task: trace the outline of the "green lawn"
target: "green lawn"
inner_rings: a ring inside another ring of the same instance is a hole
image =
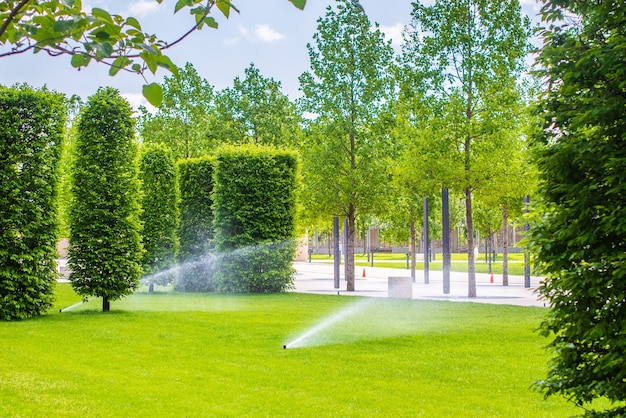
[[[66,283],[58,286],[58,302],[48,316],[25,321],[0,323],[0,416],[5,417],[160,417],[320,416],[367,417],[371,416],[482,417],[562,417],[582,412],[559,398],[546,400],[530,387],[533,381],[543,378],[548,358],[542,347],[548,342],[534,332],[546,311],[538,308],[411,300],[367,299],[354,297],[295,294],[229,296],[164,292],[151,294],[139,292],[123,301],[112,303],[110,314],[99,313],[99,299],[62,314],[58,310],[79,301]],[[308,341],[309,346],[283,350],[282,346],[333,313],[361,308]]]
[[[407,269],[406,254],[396,253],[376,253],[374,257],[374,267],[385,267],[403,269]],[[509,254],[508,260],[509,262],[509,275],[524,275],[524,269],[523,254],[519,253]],[[456,253],[451,255],[451,270],[457,272],[467,272],[467,254],[462,254]],[[480,254],[475,264],[476,273],[489,273],[489,267],[484,254]],[[439,271],[443,269],[442,254],[436,254],[436,260],[429,262],[429,268],[434,271]],[[371,261],[368,261],[367,255],[357,254],[355,257],[355,266],[371,266]],[[502,274],[502,255],[500,254],[495,262],[492,263],[492,272],[495,274]],[[332,262],[333,257],[326,254],[316,254],[312,256],[313,261],[328,262]],[[416,261],[416,270],[423,270],[424,266],[423,261]]]

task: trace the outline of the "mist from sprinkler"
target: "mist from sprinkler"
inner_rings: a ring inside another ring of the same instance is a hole
[[[62,313],[70,311],[85,303],[86,303],[90,300],[83,300],[79,302],[62,309],[59,310],[60,313]]]
[[[303,347],[311,345],[315,345],[317,337],[325,331],[342,321],[347,319],[362,311],[374,303],[373,299],[363,299],[351,304],[339,311],[326,317],[320,322],[308,329],[291,341],[283,345],[283,349],[292,348]]]

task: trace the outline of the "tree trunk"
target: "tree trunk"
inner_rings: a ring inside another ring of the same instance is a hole
[[[348,239],[346,244],[345,255],[346,269],[347,291],[355,291],[355,265],[354,256],[355,250],[354,246],[355,240],[355,231],[356,211],[352,203],[349,208],[348,219]]]
[[[476,286],[475,263],[474,251],[475,245],[474,238],[472,200],[471,190],[468,186],[465,190],[466,216],[466,222],[468,238],[468,297],[471,298],[476,297]]]
[[[428,198],[424,198],[423,203],[423,232],[424,258],[424,284],[429,284],[429,272],[430,268],[429,263],[429,243],[429,224],[428,220],[429,216],[428,211],[429,204]]]
[[[107,296],[103,296],[103,300],[102,311],[105,312],[109,312],[110,310],[110,302]]]
[[[508,286],[509,283],[508,278],[508,248],[509,244],[508,239],[508,217],[507,208],[505,204],[502,210],[504,235],[502,244],[503,248],[503,266],[502,277],[503,283],[502,281],[503,286]]]
[[[416,235],[415,222],[411,220],[410,229],[410,237],[409,250],[411,258],[411,277],[413,282],[416,282]]]

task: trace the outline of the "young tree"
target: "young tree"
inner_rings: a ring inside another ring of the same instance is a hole
[[[539,290],[552,307],[541,328],[551,339],[549,347],[554,356],[546,379],[537,384],[547,395],[562,395],[582,406],[601,398],[611,402],[594,405],[611,409],[597,413],[590,411],[589,416],[626,416],[626,333],[624,327],[626,311],[626,149],[623,142],[626,129],[626,40],[625,33],[626,3],[620,2],[566,1],[547,1],[542,11],[544,22],[549,26],[543,29],[544,46],[538,60],[546,91],[542,96],[537,111],[543,122],[542,129],[536,136],[541,204],[531,231],[533,251],[546,278]]]
[[[392,96],[393,84],[390,72],[393,50],[377,26],[373,30],[369,20],[356,3],[350,0],[339,0],[335,9],[328,7],[325,17],[318,19],[318,30],[314,35],[315,45],[308,45],[312,73],[305,73],[300,76],[301,89],[305,95],[302,101],[303,109],[315,115],[308,141],[303,148],[304,160],[304,179],[310,204],[317,208],[317,212],[345,217],[348,221],[348,242],[346,250],[347,276],[347,291],[354,291],[354,244],[357,215],[372,213],[383,196],[387,181],[387,168],[384,161],[389,155],[389,138],[381,134],[384,130],[376,127],[382,111]]]
[[[281,92],[281,83],[271,78],[265,78],[252,63],[245,71],[245,80],[240,80],[238,76],[233,83],[233,87],[225,89],[218,93],[216,100],[215,119],[212,125],[210,135],[215,143],[248,143],[281,147],[291,147],[298,142],[300,129],[299,125],[300,117],[294,104],[290,102],[289,98]]]
[[[215,107],[214,101],[215,95],[213,88],[206,79],[201,78],[192,64],[187,63],[184,68],[179,70],[177,74],[165,78],[162,85],[163,91],[163,100],[153,115],[141,106],[141,113],[139,125],[140,134],[144,143],[153,144],[165,144],[171,149],[175,160],[198,157],[207,154],[215,147],[208,139],[211,115],[214,111]]]
[[[11,47],[0,52],[0,58],[32,51],[36,53],[43,51],[52,56],[67,55],[71,57],[71,65],[76,68],[86,67],[92,60],[110,66],[109,74],[115,76],[121,69],[143,75],[148,71],[154,74],[160,66],[176,74],[177,68],[163,52],[177,44],[193,32],[206,26],[217,29],[218,24],[211,14],[215,6],[227,18],[232,10],[238,11],[230,0],[193,0],[176,2],[174,13],[188,7],[194,22],[190,29],[173,42],[166,42],[160,39],[156,35],[143,32],[140,23],[137,18],[112,15],[104,9],[95,7],[89,12],[83,11],[82,0],[22,1],[11,1],[0,2],[0,46]],[[144,85],[143,92],[148,101],[156,106],[162,101],[162,88],[156,83]],[[302,10],[307,0],[288,0]],[[164,0],[154,0],[160,3]]]
[[[492,169],[498,150],[506,149],[500,142],[509,137],[507,133],[516,129],[516,108],[520,98],[518,81],[528,49],[529,21],[522,17],[518,0],[462,0],[444,1],[440,0],[430,7],[417,2],[413,3],[412,24],[407,32],[403,52],[403,64],[409,80],[416,80],[424,95],[437,104],[440,112],[435,133],[429,140],[429,148],[441,150],[442,158],[437,164],[447,166],[437,173],[444,187],[449,187],[464,193],[466,206],[465,218],[468,235],[468,297],[476,297],[476,286],[474,258],[473,192],[487,186],[489,178],[498,174]]]
[[[140,240],[138,163],[132,108],[119,94],[117,90],[110,88],[100,88],[87,102],[79,116],[75,147],[76,153],[73,171],[72,192],[74,196],[70,213],[70,243],[69,252],[70,280],[75,291],[84,298],[94,296],[103,298],[103,311],[109,311],[109,302],[130,294],[137,288],[141,270],[142,249]]]

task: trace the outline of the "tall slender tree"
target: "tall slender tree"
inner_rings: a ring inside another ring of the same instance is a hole
[[[424,95],[441,104],[435,135],[428,139],[429,147],[442,150],[442,157],[438,163],[445,162],[446,167],[439,173],[443,185],[462,192],[465,197],[465,214],[468,237],[468,297],[476,297],[476,284],[474,258],[473,192],[488,185],[488,179],[496,174],[492,168],[501,140],[509,137],[503,133],[516,129],[514,109],[520,98],[518,80],[529,48],[530,24],[528,19],[522,17],[519,0],[439,0],[429,7],[417,2],[413,3],[412,22],[406,33],[403,49],[403,63],[409,80],[416,80]]]
[[[389,143],[383,129],[377,128],[376,124],[381,121],[381,112],[392,97],[393,84],[390,72],[393,50],[376,25],[372,28],[370,21],[357,4],[349,0],[339,0],[335,8],[329,7],[325,17],[318,19],[318,28],[314,36],[315,45],[308,45],[312,73],[306,72],[300,76],[301,89],[304,94],[302,109],[314,115],[311,134],[304,150],[304,177],[310,204],[315,206],[318,212],[345,217],[348,221],[348,243],[346,247],[347,279],[347,291],[354,291],[354,244],[357,215],[371,213],[383,194],[387,179],[387,169],[384,162],[389,153]]]
[[[79,117],[75,147],[76,156],[73,168],[72,192],[73,196],[70,213],[70,243],[69,252],[70,280],[75,291],[85,298],[90,296],[103,297],[103,311],[108,311],[110,302],[132,293],[138,286],[141,273],[142,246],[140,241],[138,168],[134,126],[131,107],[119,94],[117,90],[110,88],[102,88],[89,98]]]

